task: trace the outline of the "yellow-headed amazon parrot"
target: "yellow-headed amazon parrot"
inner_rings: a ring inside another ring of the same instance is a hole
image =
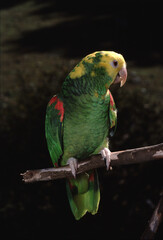
[[[47,143],[49,151],[54,167],[62,166],[69,164],[74,178],[67,179],[66,186],[71,209],[74,215],[77,220],[84,216],[87,211],[93,214],[97,214],[100,198],[100,192],[97,171],[93,170],[77,175],[78,162],[86,158],[91,155],[101,153],[106,162],[107,169],[109,169],[110,161],[110,152],[108,144],[108,137],[111,128],[115,127],[116,123],[117,115],[115,104],[109,88],[112,83],[120,83],[120,87],[125,84],[127,77],[126,63],[122,55],[111,51],[98,51],[84,57],[74,68],[68,75],[64,81],[60,93],[52,97],[52,98],[48,104],[46,113],[45,128]]]

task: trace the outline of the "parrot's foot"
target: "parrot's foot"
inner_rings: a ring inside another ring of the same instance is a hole
[[[103,158],[106,162],[106,167],[108,171],[109,169],[109,168],[111,160],[111,151],[107,148],[105,148],[100,151],[100,152]]]
[[[68,159],[67,163],[68,163],[70,168],[71,168],[72,175],[73,175],[75,179],[76,177],[76,173],[78,166],[78,162],[76,158],[71,157],[71,158]]]

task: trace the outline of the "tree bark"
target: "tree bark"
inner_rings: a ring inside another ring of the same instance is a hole
[[[147,226],[142,236],[141,235],[141,240],[153,240],[155,237],[155,235],[160,224],[162,220],[163,216],[163,192],[160,193],[161,197],[156,207],[150,220],[149,221]]]
[[[123,165],[134,164],[151,161],[161,159],[163,159],[163,143],[160,144],[151,146],[150,146],[132,149],[115,152],[111,152],[111,166],[116,166]],[[23,177],[23,181],[27,182],[25,183],[40,181],[47,181],[62,178],[71,178],[73,177],[69,166],[63,166],[65,167],[52,168],[33,170],[27,170],[25,173],[21,174]],[[78,169],[76,174],[77,174],[94,169],[102,167],[105,167],[105,162],[102,158],[100,154],[96,155],[93,155],[82,161],[78,163]]]

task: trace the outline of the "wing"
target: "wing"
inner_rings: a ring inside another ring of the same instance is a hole
[[[109,111],[110,127],[111,131],[110,132],[110,136],[113,136],[115,133],[117,126],[117,111],[115,103],[112,95],[110,91],[109,92],[110,98]]]
[[[63,101],[56,95],[52,97],[52,98],[48,104],[46,114],[45,127],[45,131],[47,142],[49,152],[54,166],[57,167],[58,165],[58,161],[60,157],[63,153],[62,145],[63,141],[63,126],[64,112]]]

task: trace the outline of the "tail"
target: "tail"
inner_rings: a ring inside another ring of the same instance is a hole
[[[73,213],[76,220],[78,220],[83,216],[85,215],[87,211],[91,213],[91,214],[95,214],[97,213],[100,199],[100,194],[98,177],[96,169],[85,173],[79,174],[76,179],[68,179],[66,183],[68,197],[71,209]]]

